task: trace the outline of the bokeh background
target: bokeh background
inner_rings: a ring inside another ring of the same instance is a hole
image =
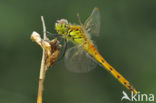
[[[38,85],[38,79],[40,67],[40,64],[42,53],[40,46],[30,40],[30,35],[34,30],[42,34],[42,26],[40,16],[43,15],[45,20],[48,31],[55,33],[54,24],[58,19],[64,18],[68,19],[72,23],[79,23],[76,14],[79,13],[83,22],[89,16],[93,8],[96,6],[100,8],[101,16],[101,37],[93,37],[93,38],[100,52],[106,59],[110,63],[134,85],[136,89],[142,93],[151,93],[156,94],[156,39],[156,0],[87,0],[22,0],[0,0],[0,72],[0,103],[35,103],[36,101]],[[99,66],[95,69],[88,73],[79,74],[70,72],[65,69],[63,61],[61,63],[56,65],[48,71],[46,76],[43,103],[121,103],[122,90],[129,92],[105,70]],[[129,101],[123,101],[127,103]]]

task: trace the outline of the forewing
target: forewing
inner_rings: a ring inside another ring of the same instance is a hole
[[[100,13],[98,8],[94,8],[91,14],[85,22],[84,25],[84,29],[88,34],[96,36],[99,36],[100,28],[100,23],[101,25],[100,18]]]
[[[84,72],[88,72],[96,67],[96,64],[94,60],[92,59],[91,58],[84,50],[75,46],[76,47],[69,48],[66,53],[65,56],[65,65],[68,70],[72,72],[82,73]]]

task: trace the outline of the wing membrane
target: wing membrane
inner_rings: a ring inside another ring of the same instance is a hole
[[[100,13],[98,8],[94,8],[91,14],[85,22],[84,24],[84,28],[87,33],[91,35],[98,36],[99,36],[100,28],[100,23],[101,25],[100,18]]]
[[[69,48],[66,53],[65,58],[65,65],[68,70],[72,72],[82,73],[84,72],[88,72],[96,67],[96,62],[95,64],[94,60],[92,60],[86,52],[82,49],[75,46],[76,47]]]

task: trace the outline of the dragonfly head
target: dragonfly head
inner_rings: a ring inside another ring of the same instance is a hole
[[[59,35],[60,34],[64,34],[67,30],[68,25],[68,21],[65,19],[59,19],[61,20],[57,20],[57,22],[55,24],[55,28]]]

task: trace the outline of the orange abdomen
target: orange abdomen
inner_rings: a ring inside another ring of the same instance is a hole
[[[100,65],[101,66],[103,67],[113,75],[121,84],[125,86],[128,90],[133,91],[134,94],[138,93],[137,92],[131,84],[118,72],[103,58],[92,43],[88,42],[88,44],[87,42],[85,46],[84,44],[84,49],[97,61]]]

